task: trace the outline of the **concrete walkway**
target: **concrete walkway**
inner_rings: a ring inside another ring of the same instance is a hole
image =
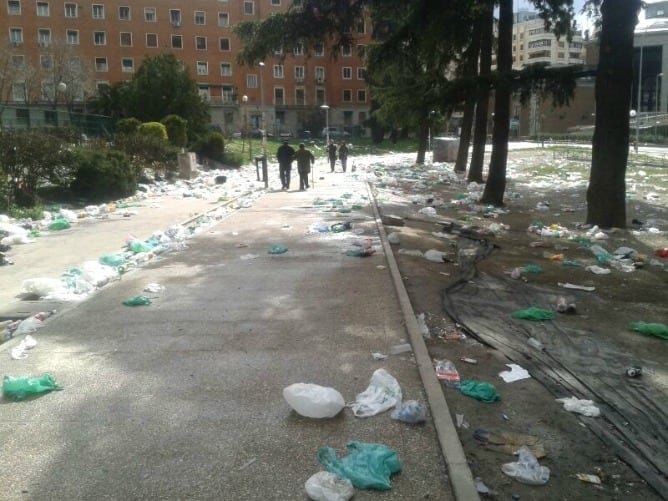
[[[11,360],[8,353],[18,339],[0,345],[1,373],[15,376],[51,373],[65,389],[23,402],[2,401],[0,479],[4,499],[162,499],[305,500],[304,481],[322,468],[316,457],[318,449],[329,445],[343,457],[348,440],[382,443],[398,451],[402,472],[392,477],[392,489],[384,493],[357,490],[355,499],[477,499],[470,473],[428,355],[365,182],[352,173],[316,175],[314,190],[298,192],[293,178],[291,191],[270,190],[250,207],[235,211],[189,242],[188,249],[166,255],[102,289],[82,303],[63,309],[33,335],[39,341],[26,360]],[[284,387],[299,381],[335,387],[349,403],[367,387],[372,373],[383,367],[400,382],[404,399],[429,403],[428,423],[416,427],[390,419],[390,412],[360,420],[347,408],[332,420],[311,420],[293,413],[281,395]],[[121,301],[140,294],[149,282],[165,286],[149,306],[127,307]],[[341,233],[312,233],[308,228],[352,220],[354,229]],[[345,255],[360,239],[373,243],[376,254],[363,258]],[[411,340],[415,354],[404,353],[375,361],[373,352],[389,353],[393,346]],[[340,213],[330,200],[361,200],[363,209]],[[274,255],[267,252],[275,243],[287,246],[287,253]],[[123,236],[109,233],[104,237],[117,245]],[[152,229],[164,229],[173,219],[158,224]],[[279,178],[271,169],[273,187]],[[46,245],[41,259],[51,256]]]

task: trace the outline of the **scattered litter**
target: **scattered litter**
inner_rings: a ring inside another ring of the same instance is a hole
[[[626,371],[626,375],[629,377],[634,378],[641,377],[642,375],[642,368],[640,367],[628,367]]]
[[[239,257],[242,260],[250,260],[255,259],[259,257],[257,254],[245,254]]]
[[[521,319],[535,321],[552,320],[554,317],[554,312],[534,307],[530,307],[530,308],[513,312],[511,316],[515,319]]]
[[[345,252],[346,256],[357,257],[367,257],[371,256],[375,253],[375,249],[372,247],[357,247],[359,248],[350,249]]]
[[[372,374],[369,385],[365,391],[357,395],[355,401],[350,405],[354,415],[358,417],[370,417],[390,409],[402,401],[402,392],[397,380],[384,369],[378,369]]]
[[[333,388],[320,386],[315,384],[305,383],[295,383],[283,389],[283,395],[289,406],[299,414],[305,417],[321,419],[335,417],[345,406],[345,401],[342,395],[338,391]]]
[[[535,457],[531,452],[528,447],[522,446],[519,450],[519,459],[517,462],[507,463],[501,466],[503,473],[523,483],[531,485],[544,485],[549,481],[550,475],[550,468],[540,465]]]
[[[470,425],[469,424],[464,418],[464,414],[456,414],[456,419],[457,427],[459,428],[463,428],[468,429]]]
[[[410,400],[403,402],[394,409],[390,414],[391,418],[397,420],[412,424],[422,423],[426,421],[426,408],[418,402],[414,400]]]
[[[311,476],[305,483],[305,490],[310,499],[314,501],[347,501],[354,496],[354,488],[352,483],[349,479],[341,477],[333,473],[326,471],[321,471]]]
[[[509,370],[500,372],[499,375],[506,383],[509,383],[524,379],[530,378],[531,377],[528,371],[520,366],[516,364],[504,364],[511,369]]]
[[[534,348],[540,351],[544,350],[544,346],[541,341],[535,338],[531,337],[527,341],[528,344]]]
[[[425,313],[421,313],[415,316],[417,321],[418,327],[423,338],[428,339],[432,338],[431,337],[429,329],[425,321]]]
[[[461,357],[459,360],[469,364],[476,364],[479,362],[475,359],[466,357]]]
[[[31,377],[23,376],[15,377],[4,375],[2,389],[4,397],[12,400],[19,401],[24,399],[30,396],[45,393],[54,390],[63,390],[62,386],[58,385],[53,375],[47,373],[39,377]]]
[[[565,411],[581,414],[590,417],[596,417],[600,416],[600,409],[596,406],[592,400],[579,399],[575,396],[571,397],[556,399],[557,402],[563,403]]]
[[[459,386],[460,393],[485,403],[492,403],[501,399],[500,395],[492,384],[485,382],[480,382],[472,380],[462,380]]]
[[[477,476],[474,480],[476,489],[479,494],[483,496],[489,496],[491,493],[490,489],[489,489],[483,481],[478,477]]]
[[[576,313],[576,307],[575,303],[568,303],[565,297],[559,297],[557,303],[556,308],[557,312],[562,313],[572,314]]]
[[[131,297],[124,300],[121,304],[128,306],[140,306],[153,304],[152,303],[151,299],[145,296],[134,296],[136,297]]]
[[[395,232],[391,232],[387,237],[389,243],[392,244],[399,244],[400,242],[400,237],[399,233]]]
[[[351,453],[347,456],[338,459],[333,448],[327,447],[321,448],[318,452],[318,460],[327,470],[351,481],[354,486],[361,489],[387,490],[391,488],[390,475],[400,472],[401,466],[397,452],[381,444],[365,443],[350,440],[345,446]]]
[[[568,283],[564,283],[558,282],[558,286],[564,288],[570,289],[581,290],[591,292],[595,291],[597,289],[593,286],[587,286],[579,285]]]
[[[495,432],[485,429],[478,429],[474,431],[473,438],[484,445],[487,449],[498,452],[513,455],[517,454],[518,449],[522,446],[526,446],[536,458],[541,458],[546,456],[544,447],[539,438],[535,436],[508,431]]]
[[[397,355],[403,353],[412,351],[412,346],[408,343],[404,343],[396,345],[395,345],[391,347],[390,352],[393,355]]]
[[[432,262],[442,263],[450,261],[447,257],[447,253],[433,249],[429,249],[424,254],[424,258]]]
[[[633,331],[638,332],[645,335],[657,337],[664,339],[668,339],[668,326],[664,324],[660,323],[649,323],[638,321],[639,322],[634,322],[629,325],[629,329]]]
[[[434,360],[434,368],[437,378],[445,383],[447,387],[458,388],[460,384],[460,376],[453,362],[447,360]]]
[[[599,476],[592,474],[579,473],[575,476],[580,480],[588,483],[597,484],[601,484],[601,480]]]
[[[238,468],[239,472],[240,471],[244,470],[257,461],[257,458],[252,458]]]
[[[288,251],[288,249],[285,245],[279,244],[272,244],[269,249],[268,252],[270,254],[282,254]]]
[[[157,283],[149,283],[144,287],[143,292],[156,293],[160,293],[164,292],[165,288],[165,287]]]
[[[429,217],[436,217],[437,215],[436,209],[430,206],[422,208],[418,212],[418,213]]]
[[[413,249],[406,249],[402,248],[397,252],[400,254],[418,257],[424,257],[424,255],[422,251]]]
[[[373,359],[378,361],[380,360],[384,360],[388,358],[388,355],[378,352],[373,352],[371,355]]]

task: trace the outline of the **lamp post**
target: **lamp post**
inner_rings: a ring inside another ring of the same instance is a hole
[[[641,43],[639,49],[640,53],[639,58],[639,68],[638,83],[637,98],[636,123],[636,152],[637,150],[637,146],[639,143],[639,123],[640,113],[642,109],[641,103],[642,95],[642,85],[643,63],[644,41],[645,43],[644,36],[641,39]],[[647,31],[645,30],[645,36]]]
[[[261,117],[262,129],[261,133],[262,137],[262,150],[265,163],[266,161],[266,125],[265,120],[264,99],[263,74],[265,63],[263,62],[259,62],[260,70],[260,101]]]
[[[243,104],[244,102],[244,125],[242,135],[246,135],[248,139],[249,153],[249,161],[252,161],[252,138],[248,126],[248,108],[247,110],[248,96],[243,94],[242,99]],[[243,141],[241,146],[243,147]],[[242,150],[243,153],[243,148]]]
[[[64,94],[67,89],[67,84],[59,78],[59,82],[57,84],[54,88],[54,113],[55,125],[57,126],[59,125],[58,114],[58,101],[59,93]]]
[[[321,109],[325,110],[326,120],[326,129],[325,127],[326,133],[326,143],[329,144],[330,137],[329,136],[329,109],[330,109],[329,105],[325,104],[323,104],[322,106],[321,104]]]
[[[635,118],[636,122],[636,138],[634,141],[634,150],[637,155],[638,151],[638,119],[636,110],[631,109],[633,110],[630,110],[629,115],[632,119]]]
[[[656,91],[656,109],[657,115],[660,110],[660,105],[661,83],[660,79],[662,79],[663,75],[663,73],[658,73],[656,76],[656,83],[655,87]]]

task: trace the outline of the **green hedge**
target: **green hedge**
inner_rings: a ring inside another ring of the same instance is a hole
[[[126,197],[132,195],[136,192],[138,184],[136,171],[132,167],[126,155],[122,152],[110,150],[104,151],[79,150],[75,152],[73,161],[76,167],[75,178],[70,187],[74,194],[86,200],[94,202],[102,202]]]

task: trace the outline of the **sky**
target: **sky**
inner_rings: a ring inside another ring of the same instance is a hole
[[[574,8],[576,15],[576,20],[578,24],[581,29],[585,29],[591,25],[591,21],[586,18],[587,17],[580,14],[580,13],[586,0],[574,0]],[[514,0],[514,10],[516,11],[522,8],[532,10],[534,9],[533,3],[529,0]]]

